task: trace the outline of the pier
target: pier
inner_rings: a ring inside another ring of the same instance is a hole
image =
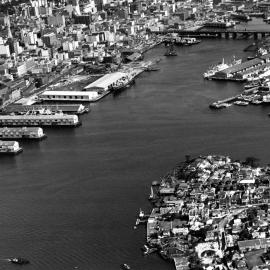
[[[160,31],[151,31],[151,33],[156,34],[167,35],[165,34],[177,33],[180,37],[187,36],[191,37],[208,38],[216,38],[223,39],[221,38],[230,39],[235,39],[240,38],[247,39],[253,37],[254,40],[261,39],[270,35],[270,30],[259,30],[261,31],[253,30],[249,30],[227,29],[222,29],[204,30],[202,27],[201,29],[193,31],[186,30],[172,29]]]
[[[46,136],[44,133],[42,128],[38,127],[2,127],[4,128],[0,128],[0,139],[31,139],[40,140],[46,137]]]
[[[63,126],[61,127],[66,126],[75,127],[80,125],[81,124],[77,115],[57,114],[54,115],[4,115],[0,116],[0,126]]]

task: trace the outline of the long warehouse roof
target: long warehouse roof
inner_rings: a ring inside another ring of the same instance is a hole
[[[110,73],[105,75],[92,83],[86,86],[85,89],[94,88],[101,88],[105,89],[107,88],[118,80],[128,75],[126,73],[118,72],[113,72],[115,73]]]

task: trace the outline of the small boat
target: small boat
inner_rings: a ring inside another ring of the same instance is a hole
[[[171,44],[168,49],[165,53],[164,55],[167,56],[177,56],[177,53],[175,49],[174,48],[173,44]]]
[[[251,102],[251,104],[256,105],[262,104],[264,102],[261,100],[255,100]]]
[[[132,268],[127,264],[125,263],[121,265],[122,269],[130,270]]]
[[[30,263],[29,260],[28,260],[24,258],[18,257],[16,258],[12,258],[8,259],[9,261],[10,262],[16,264],[22,265],[24,264],[28,264]]]
[[[249,102],[243,101],[235,101],[234,104],[237,105],[242,106],[246,106],[250,103]]]

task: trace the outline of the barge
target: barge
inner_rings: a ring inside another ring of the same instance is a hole
[[[0,128],[0,139],[31,139],[40,140],[46,138],[46,134],[44,134],[43,129],[39,127],[2,127],[4,128]]]
[[[60,126],[75,127],[80,125],[81,123],[77,115],[57,114],[53,114],[55,115],[0,115],[0,126],[4,127],[5,126]]]
[[[19,153],[23,151],[23,149],[22,149],[17,141],[0,141],[0,154],[12,154],[14,155]]]

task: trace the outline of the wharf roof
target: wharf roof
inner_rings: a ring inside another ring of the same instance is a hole
[[[63,96],[91,96],[93,95],[93,91],[44,91],[40,96],[48,95]]]
[[[251,60],[250,60],[233,66],[223,70],[217,73],[223,73],[227,74],[234,73],[241,71],[247,68],[250,68],[254,66],[262,63],[263,61],[262,59],[256,58]]]
[[[19,142],[15,141],[0,141],[0,146],[15,146],[13,145],[18,143]]]
[[[259,69],[263,69],[265,67],[269,67],[270,65],[270,63],[265,63],[267,64],[264,64],[258,67],[254,67],[248,70],[240,72],[240,73],[244,75],[245,74],[253,73],[255,71]]]
[[[70,119],[74,119],[72,118],[77,117],[76,115],[62,114],[57,114],[53,115],[0,115],[0,121],[3,120],[14,120],[35,119]]]
[[[37,132],[42,128],[38,127],[3,127],[1,128],[0,126],[0,133],[4,131],[22,131]]]
[[[119,72],[115,72],[113,73],[107,74],[100,78],[94,82],[86,86],[84,89],[96,88],[107,89],[107,88],[118,80],[122,78],[127,76],[127,74],[125,73]]]

